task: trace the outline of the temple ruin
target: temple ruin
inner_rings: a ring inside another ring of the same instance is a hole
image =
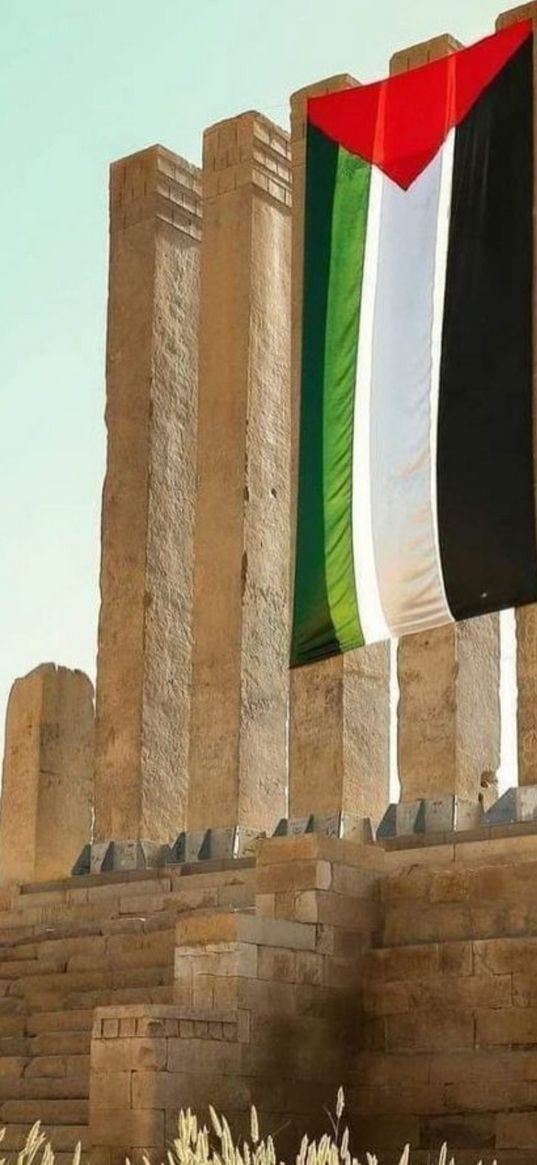
[[[357,82],[343,74],[317,82],[291,97],[291,133],[253,111],[226,120],[205,131],[201,170],[158,144],[112,164],[110,182],[110,255],[106,413],[108,456],[103,497],[101,591],[96,692],[84,674],[46,663],[15,683],[8,705],[0,825],[0,1126],[6,1125],[5,1151],[18,1149],[33,1121],[42,1119],[62,1165],[79,1139],[95,1165],[162,1157],[182,1106],[222,1108],[239,1131],[255,1102],[263,1129],[276,1131],[279,1160],[303,1133],[322,1129],[340,1083],[345,1087],[354,1152],[374,1151],[391,1162],[410,1141],[419,1165],[446,1140],[460,1162],[530,1165],[537,1142],[537,607],[517,612],[519,784],[498,798],[493,786],[500,759],[500,641],[497,615],[405,639],[398,646],[398,760],[402,800],[390,805],[390,649],[385,643],[290,673],[288,669],[300,370],[305,101],[310,92],[331,92]],[[447,34],[394,54],[392,73],[450,53],[459,46]],[[532,2],[499,18],[497,27],[537,13]]]

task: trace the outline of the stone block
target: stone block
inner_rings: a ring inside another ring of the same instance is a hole
[[[97,1109],[91,1113],[90,1130],[90,1138],[92,1146],[105,1146],[110,1149],[119,1149],[131,1155],[133,1148],[143,1149],[146,1153],[151,1154],[151,1150],[162,1151],[165,1142],[164,1121],[164,1112],[160,1109],[120,1109],[115,1111],[107,1109]]]
[[[499,1113],[496,1120],[496,1145],[498,1149],[531,1149],[534,1153],[537,1136],[537,1112],[512,1112],[510,1113]]]
[[[164,864],[163,844],[144,840],[137,840],[131,841],[123,840],[121,841],[111,841],[107,848],[103,858],[99,872],[106,873],[154,868]]]
[[[438,974],[439,968],[439,950],[436,944],[418,946],[405,946],[389,949],[379,949],[370,952],[367,957],[367,975],[385,982],[392,980],[402,980]]]
[[[484,824],[484,816],[482,807],[476,796],[475,802],[466,801],[454,794],[434,799],[425,798],[421,800],[403,802],[389,806],[376,834],[380,840],[395,837],[402,837],[413,834],[441,834],[478,828]]]
[[[135,1038],[118,1040],[97,1040],[92,1042],[91,1055],[91,1066],[92,1072],[114,1072],[150,1070],[160,1070],[165,1068],[167,1056],[166,1039]]]
[[[91,1082],[90,1104],[92,1111],[106,1109],[119,1109],[128,1110],[131,1105],[131,1082],[132,1074],[130,1070],[120,1071],[93,1072]]]
[[[489,826],[508,825],[523,822],[537,821],[537,785],[528,785],[508,789],[486,813],[484,819],[484,825]]]
[[[258,966],[258,972],[259,979],[278,980],[293,982],[297,981],[297,958],[305,953],[277,947],[263,947],[259,949]]]
[[[306,889],[321,890],[329,889],[332,879],[332,869],[331,864],[325,861],[296,861],[292,864],[286,863],[260,866],[257,871],[256,888],[256,894],[291,892],[298,892]]]
[[[170,849],[168,857],[169,864],[181,864],[187,862],[197,861],[206,835],[206,831],[182,831],[178,836]]]
[[[537,1008],[526,1008],[485,1009],[476,1013],[476,1045],[483,1047],[491,1047],[501,1045],[523,1045],[527,1047],[537,1044]]]
[[[423,800],[394,804],[389,806],[377,830],[377,836],[379,840],[391,837],[406,836],[415,833],[423,833],[425,826],[425,816]]]
[[[477,798],[472,802],[464,800],[457,796],[448,796],[440,798],[424,800],[424,833],[445,833],[454,831],[476,829],[483,825],[483,809]]]
[[[201,944],[208,948],[212,946],[230,944],[249,944],[265,946],[286,946],[296,949],[315,949],[315,931],[313,927],[297,922],[258,917],[249,914],[237,912],[229,914],[194,915],[179,919],[176,928],[176,942],[178,946],[188,948]]]
[[[439,947],[439,969],[441,974],[446,975],[453,975],[460,976],[473,974],[473,955],[472,942],[460,942],[452,942],[442,943]]]
[[[310,833],[298,836],[282,836],[260,840],[257,847],[257,866],[316,859],[323,861],[358,867],[382,870],[385,868],[385,853],[380,847],[369,845],[361,845],[349,840],[336,838],[320,834]]]
[[[280,819],[273,835],[275,837],[291,837],[316,832],[313,827],[314,825],[314,818],[312,814],[299,818],[292,819],[286,818]]]
[[[414,1013],[388,1016],[386,1022],[386,1036],[388,1050],[403,1051],[422,1051],[463,1050],[472,1048],[474,1044],[474,1023],[471,1011],[449,1013],[437,1012],[433,1015],[426,1013]],[[495,1010],[494,1015],[502,1014]]]

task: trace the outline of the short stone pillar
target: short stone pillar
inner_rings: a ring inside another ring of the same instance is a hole
[[[289,767],[289,817],[301,818],[314,814],[350,813],[379,822],[389,802],[389,682],[390,662],[389,643],[383,643],[291,672],[290,690]],[[358,84],[353,78],[345,74],[321,81],[297,92],[291,98],[293,192],[292,346],[292,465],[293,515],[296,511],[296,492],[298,475],[302,326],[306,101],[311,96],[338,91]]]
[[[398,653],[399,702],[398,724],[399,773],[401,784],[401,800],[413,802],[421,798],[436,799],[452,794],[474,804],[492,781],[500,762],[500,643],[498,614],[408,637],[400,641]]]
[[[398,673],[400,692],[398,715],[398,757],[402,801],[414,801],[420,798],[435,798],[455,794],[474,803],[478,800],[482,780],[489,784],[500,763],[500,710],[499,693],[500,645],[498,616],[491,615],[462,624],[455,624],[401,639],[398,650]],[[394,75],[448,55],[461,46],[452,36],[444,35],[397,52],[392,58],[390,72]]]
[[[90,840],[92,815],[94,720],[92,683],[84,673],[49,664],[44,664],[14,683],[10,694],[7,711],[0,819],[0,877],[3,882],[26,882],[67,877],[80,850]]]
[[[97,684],[95,837],[97,841],[146,839],[169,843],[185,825],[191,678],[191,616],[197,398],[197,342],[201,216],[198,169],[159,145],[114,163],[110,172],[110,275],[107,358],[107,405],[108,459],[102,511],[101,600]]]
[[[517,610],[516,615],[517,637],[517,684],[518,688],[517,725],[519,785],[537,784],[537,604]],[[531,19],[537,22],[537,3],[533,2],[514,8],[499,16],[497,23],[498,30],[524,19]],[[537,352],[537,305],[534,304],[534,347]],[[537,361],[534,361],[534,399],[537,400]],[[537,434],[534,428],[534,454],[537,459]],[[534,409],[534,426],[537,425],[537,410]],[[537,50],[534,47],[534,74]]]
[[[246,113],[211,127],[204,135],[202,275],[201,288],[198,458],[198,491],[195,544],[194,636],[188,825],[191,830],[236,826],[272,830],[285,811],[288,685],[290,512],[289,508],[290,198],[289,142],[287,133],[257,113]]]

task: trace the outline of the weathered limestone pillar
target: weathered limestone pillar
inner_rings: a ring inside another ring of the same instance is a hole
[[[257,113],[247,113],[211,127],[204,135],[202,277],[201,283],[198,484],[195,549],[193,686],[188,823],[190,830],[238,826],[271,830],[285,810],[288,678],[290,514],[289,510],[290,210],[289,142],[287,133]]]
[[[101,590],[97,686],[95,839],[170,841],[185,825],[191,672],[191,616],[197,396],[197,340],[201,214],[198,169],[166,149],[156,146],[114,163],[111,169],[110,206],[110,271],[107,360],[107,398],[108,464],[103,496]]]
[[[517,638],[517,679],[518,693],[517,716],[519,785],[537,784],[537,604],[516,610]],[[510,10],[500,16],[497,21],[498,30],[523,19],[533,18],[537,22],[537,3],[529,3]],[[534,349],[537,353],[537,292],[534,286]],[[537,402],[537,359],[534,359],[533,375],[534,399]],[[536,171],[534,188],[537,193],[537,104],[535,110],[536,153],[535,158]],[[534,410],[534,450],[537,450],[537,406]],[[537,55],[537,46],[534,44],[534,75],[536,75]]]
[[[483,780],[490,781],[500,762],[500,711],[499,692],[500,658],[499,616],[490,616],[401,639],[398,649],[398,671],[400,694],[398,713],[398,756],[402,801],[457,795],[465,800],[477,802]],[[391,60],[392,75],[448,55],[461,46],[452,36],[443,35],[396,53]]]
[[[69,876],[78,852],[90,840],[93,791],[94,710],[92,684],[84,673],[49,664],[43,664],[13,684],[7,710],[0,819],[0,877],[3,882],[28,882]]]
[[[384,643],[291,672],[289,744],[289,814],[290,818],[340,813],[368,816],[378,822],[387,808],[389,797],[389,645]],[[292,461],[293,515],[296,511],[301,370],[306,101],[309,97],[350,87],[358,83],[345,73],[322,81],[296,92],[291,99],[293,197],[292,351]]]

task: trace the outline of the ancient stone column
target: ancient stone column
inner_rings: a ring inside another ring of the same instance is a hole
[[[288,677],[290,543],[289,476],[290,249],[291,245],[289,143],[286,132],[256,113],[246,113],[211,127],[204,135],[202,275],[201,285],[198,457],[198,499],[195,546],[193,689],[188,824],[194,830],[237,825],[254,829],[272,829],[285,809]]]
[[[516,610],[517,638],[517,679],[518,693],[517,716],[519,785],[537,784],[537,604]],[[500,16],[497,21],[498,30],[518,21],[531,18],[537,22],[537,3],[529,3],[510,10]],[[537,301],[534,289],[534,351],[537,352]],[[535,106],[535,162],[536,166],[535,187],[537,192],[537,106]],[[537,359],[534,359],[533,380],[534,401],[537,401]],[[534,450],[537,451],[537,408],[534,408]],[[534,43],[534,76],[536,75],[537,47]]]
[[[201,214],[198,169],[159,145],[114,163],[110,171],[110,271],[107,355],[107,407],[108,457],[103,499],[101,586],[97,687],[95,839],[171,841],[185,824],[191,677],[191,620],[197,390],[197,340]]]
[[[289,814],[291,818],[340,813],[368,816],[378,823],[389,802],[389,644],[383,643],[291,672],[289,744]],[[293,194],[292,356],[292,450],[293,514],[296,513],[301,366],[306,102],[308,97],[347,88],[358,83],[346,74],[326,79],[296,92],[291,99]]]
[[[402,801],[412,801],[422,798],[438,798],[456,794],[466,800],[477,802],[482,782],[490,783],[500,762],[500,713],[499,690],[500,655],[499,616],[491,615],[463,624],[453,625],[401,639],[398,649],[398,671],[400,694],[398,713],[398,758]],[[390,70],[393,75],[445,56],[461,46],[452,36],[444,35],[400,51],[392,57]]]
[[[94,728],[93,686],[85,674],[52,664],[43,664],[13,684],[7,710],[0,818],[0,877],[3,882],[28,882],[69,876],[80,849],[90,840],[93,793],[93,762]]]

